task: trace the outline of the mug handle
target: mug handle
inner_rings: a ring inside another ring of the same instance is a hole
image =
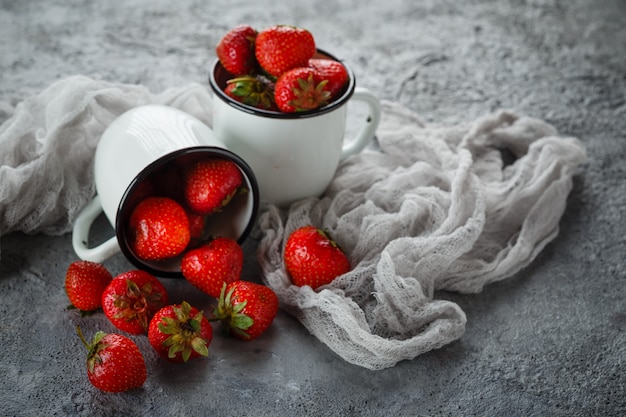
[[[359,131],[355,139],[345,142],[342,149],[340,160],[360,152],[371,142],[381,119],[381,108],[380,101],[367,89],[360,87],[356,87],[351,99],[365,102],[369,108],[369,112],[365,123]]]
[[[73,229],[72,243],[75,251],[80,259],[100,263],[121,251],[120,250],[119,244],[115,236],[95,247],[91,248],[87,247],[89,231],[94,220],[102,213],[103,209],[98,194],[81,210],[77,217]]]

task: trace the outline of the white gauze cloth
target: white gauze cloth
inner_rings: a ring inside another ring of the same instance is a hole
[[[114,119],[133,107],[149,104],[165,104],[184,110],[210,125],[212,118],[211,98],[206,87],[196,84],[167,90],[159,94],[153,94],[143,86],[105,82],[82,76],[73,76],[54,83],[38,95],[28,98],[17,105],[11,117],[0,126],[0,235],[15,231],[30,233],[61,234],[71,230],[74,219],[80,210],[95,194],[93,159],[96,146],[103,132]]]
[[[449,301],[433,299],[436,290],[476,293],[489,283],[507,278],[529,264],[556,235],[576,170],[587,159],[578,139],[559,137],[553,127],[540,120],[519,116],[512,112],[500,111],[464,126],[427,126],[405,107],[383,102],[383,117],[377,133],[380,149],[369,149],[344,161],[324,197],[295,202],[285,213],[273,208],[263,212],[258,223],[263,235],[258,252],[266,283],[277,292],[284,308],[297,318],[314,335],[347,361],[371,369],[387,368],[458,339],[464,333],[466,316],[458,305]],[[308,223],[326,229],[349,256],[353,269],[316,292],[310,288],[292,286],[282,261],[282,251],[287,238],[293,230]]]
[[[270,205],[262,208],[255,231],[261,237],[258,253],[264,282],[278,293],[282,308],[292,314],[315,336],[346,361],[371,369],[387,368],[458,339],[464,333],[466,316],[454,302],[434,299],[436,289],[468,293],[479,292],[485,284],[507,278],[529,264],[555,236],[577,168],[585,162],[585,151],[577,139],[559,136],[554,128],[542,121],[501,110],[465,126],[429,126],[404,107],[384,101],[382,121],[377,133],[379,147],[373,147],[343,162],[325,196],[299,201],[284,211]],[[77,75],[60,81],[20,104],[0,127],[0,235],[12,232],[59,234],[69,231],[78,212],[94,196],[93,157],[98,140],[110,122],[130,108],[151,103],[169,105],[190,113],[211,127],[212,97],[205,86],[194,84],[153,94],[142,86],[110,83]],[[283,265],[282,252],[287,237],[296,228],[310,223],[327,230],[348,254],[354,269],[316,292],[309,287],[292,287]]]

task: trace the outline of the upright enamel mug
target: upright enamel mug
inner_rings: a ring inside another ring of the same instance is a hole
[[[215,98],[213,105],[213,130],[218,138],[229,149],[246,160],[254,172],[258,182],[261,200],[268,203],[284,206],[303,198],[321,195],[332,181],[340,161],[363,150],[372,140],[380,120],[381,110],[379,101],[369,90],[357,87],[354,75],[349,66],[342,62],[349,74],[349,81],[340,96],[321,108],[302,112],[286,113],[260,109],[241,103],[231,98],[223,91],[229,78],[233,78],[216,59],[209,77],[209,82]],[[348,104],[351,100],[365,103],[367,112],[355,137],[345,138]],[[314,58],[338,60],[326,52],[319,50]]]

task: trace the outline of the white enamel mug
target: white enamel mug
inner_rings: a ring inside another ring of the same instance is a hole
[[[242,242],[251,231],[258,210],[259,194],[255,177],[251,169],[243,159],[226,148],[216,137],[210,128],[191,115],[172,107],[157,105],[146,105],[131,109],[114,120],[103,133],[95,152],[94,172],[97,195],[78,215],[73,228],[73,247],[79,258],[96,262],[102,262],[120,251],[137,267],[160,276],[180,277],[180,257],[164,261],[146,261],[137,257],[130,248],[127,224],[133,209],[142,197],[142,186],[150,178],[173,164],[180,167],[200,159],[213,158],[227,159],[236,163],[243,175],[248,192],[238,194],[220,213],[210,216],[208,223],[208,233],[214,236],[227,236]],[[103,211],[115,231],[115,236],[95,247],[88,247],[89,231],[93,222]]]
[[[244,159],[251,166],[258,182],[261,201],[284,207],[298,199],[322,195],[334,176],[340,161],[363,150],[372,140],[380,120],[381,110],[379,101],[370,91],[356,86],[354,75],[348,66],[343,62],[349,74],[349,82],[342,95],[324,107],[311,111],[288,113],[258,109],[241,103],[227,96],[223,90],[227,80],[232,77],[216,59],[209,77],[209,82],[216,99],[213,104],[213,131],[226,147]],[[365,102],[368,111],[355,138],[345,138],[348,106],[350,100]],[[319,50],[316,57],[335,59],[332,55]]]

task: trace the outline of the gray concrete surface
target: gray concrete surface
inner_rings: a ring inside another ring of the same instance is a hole
[[[564,134],[579,137],[588,149],[589,161],[575,181],[558,236],[526,270],[475,295],[442,294],[460,305],[469,318],[466,332],[459,341],[386,370],[373,372],[347,364],[309,334],[291,317],[281,312],[267,336],[246,344],[218,337],[211,346],[212,358],[185,366],[164,365],[152,355],[144,337],[134,338],[146,353],[149,377],[144,389],[120,395],[103,394],[89,386],[83,363],[84,353],[73,327],[80,323],[87,334],[110,327],[101,313],[86,319],[64,310],[67,301],[63,288],[64,271],[74,258],[70,236],[28,236],[17,233],[1,237],[0,286],[0,416],[108,415],[337,416],[626,416],[626,304],[625,299],[626,203],[626,3],[622,0],[424,0],[322,0],[303,2],[165,0],[106,2],[83,0],[5,0],[0,3],[0,123],[9,117],[17,103],[67,75],[82,74],[117,82],[144,84],[155,91],[205,80],[215,43],[230,26],[247,22],[258,28],[284,22],[310,28],[320,45],[351,63],[361,84],[384,98],[405,104],[433,123],[467,122],[499,107],[511,108],[554,124]],[[205,302],[181,280],[164,280],[174,299]],[[255,241],[246,242],[246,275],[259,272],[253,256]],[[106,263],[116,274],[131,267],[120,255]],[[101,223],[94,232],[103,236],[110,231]]]

